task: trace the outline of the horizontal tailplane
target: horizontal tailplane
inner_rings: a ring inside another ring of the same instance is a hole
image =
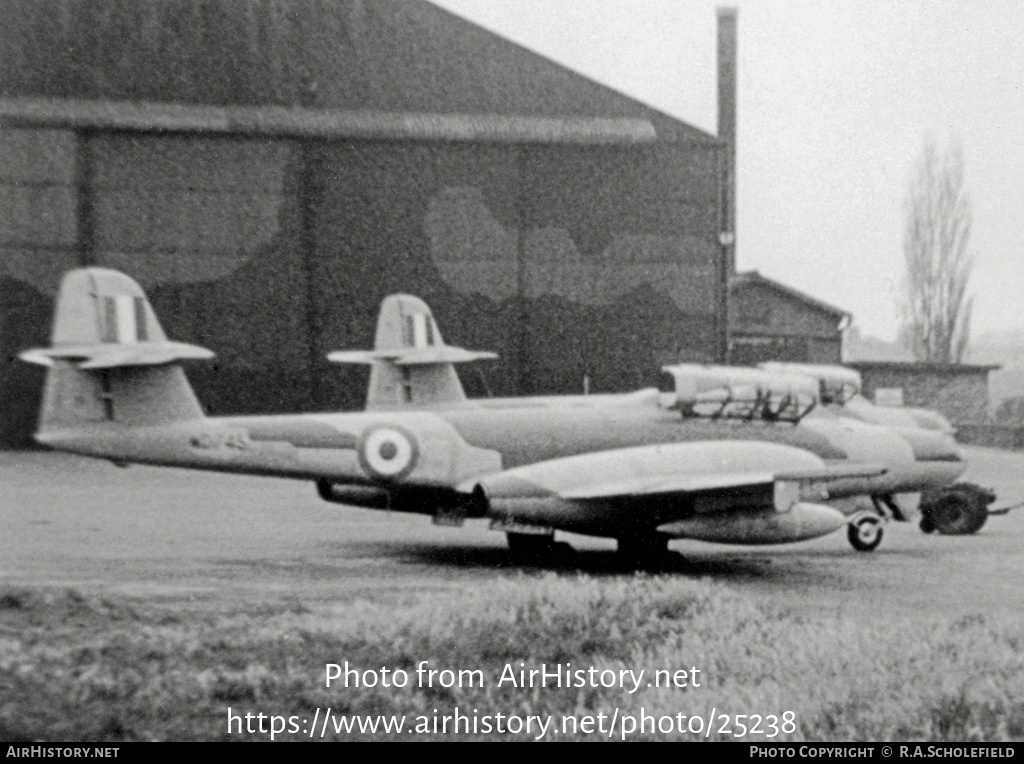
[[[429,307],[417,297],[400,294],[387,297],[382,303],[377,324],[374,351],[339,351],[328,354],[328,360],[339,363],[367,364],[372,366],[366,406],[367,410],[450,405],[465,402],[466,397],[453,364],[497,358],[496,353],[473,351],[446,345],[442,339]]]

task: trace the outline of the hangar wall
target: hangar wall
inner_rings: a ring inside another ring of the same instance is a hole
[[[16,361],[16,353],[26,347],[44,345],[48,339],[51,306],[49,296],[58,273],[77,264],[78,220],[76,177],[77,138],[74,132],[65,130],[35,131],[0,129],[0,299],[0,446],[26,445],[35,424],[43,379],[42,371]]]
[[[715,304],[707,298],[718,276],[714,224],[717,214],[716,154],[709,152],[696,162],[690,150],[666,148],[598,148],[349,142],[317,148],[316,304],[336,304],[322,319],[319,356],[350,343],[368,346],[378,303],[390,291],[413,291],[428,301],[449,341],[498,352],[502,360],[485,368],[488,387],[493,395],[580,391],[585,373],[596,390],[624,389],[658,382],[660,364],[680,356],[712,360],[715,356]],[[336,400],[349,382],[336,368],[331,375],[336,391],[320,403]],[[466,386],[478,389],[476,372],[469,372]]]
[[[62,271],[83,263],[123,269],[145,286],[169,336],[213,349],[218,359],[188,369],[198,395],[211,413],[350,409],[363,405],[365,370],[328,364],[324,355],[334,349],[370,347],[379,301],[391,292],[412,292],[429,301],[449,342],[501,353],[498,364],[462,373],[470,395],[580,392],[586,374],[594,392],[658,384],[661,364],[677,360],[716,361],[717,301],[722,268],[717,241],[720,159],[716,145],[588,146],[439,141],[323,140],[13,128],[0,128],[3,156],[0,188],[0,342],[6,362],[0,390],[0,442],[8,446],[28,443],[42,384],[39,371],[12,360],[21,349],[46,344],[52,302]]]
[[[592,390],[621,390],[657,383],[664,362],[723,360],[725,273],[718,237],[723,224],[724,144],[715,137],[611,90],[424,1],[399,0],[0,0],[0,387],[0,446],[29,444],[43,379],[39,369],[13,361],[18,351],[47,343],[52,302],[61,272],[76,265],[95,264],[124,269],[144,285],[170,336],[214,349],[217,359],[188,368],[198,394],[211,413],[346,409],[362,405],[366,370],[327,364],[330,350],[370,345],[378,303],[390,291],[416,292],[430,302],[450,342],[501,353],[501,361],[462,374],[470,394],[578,392],[586,374]]]

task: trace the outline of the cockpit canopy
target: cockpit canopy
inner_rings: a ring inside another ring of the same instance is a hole
[[[759,363],[759,368],[772,373],[797,374],[814,379],[819,385],[818,396],[821,403],[827,405],[843,405],[860,393],[862,386],[862,379],[859,372],[845,367],[832,365],[774,362]]]
[[[750,368],[691,364],[678,364],[663,367],[663,371],[672,375],[675,381],[675,396],[673,407],[679,409],[684,416],[716,418],[735,418],[798,422],[819,403],[819,384],[814,378],[799,374]]]

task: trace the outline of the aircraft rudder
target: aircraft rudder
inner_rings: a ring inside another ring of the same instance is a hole
[[[421,348],[444,345],[430,307],[420,298],[407,294],[395,294],[387,297],[382,301],[379,312],[374,345],[375,350],[391,350],[403,348]]]
[[[54,323],[51,338],[51,345],[130,344],[141,342],[166,342],[167,338],[144,292],[135,280],[123,273],[109,269],[92,267],[69,271],[62,281],[55,307]]]

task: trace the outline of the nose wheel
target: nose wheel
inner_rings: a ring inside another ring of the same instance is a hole
[[[883,520],[876,515],[868,514],[854,519],[848,524],[847,534],[849,542],[856,550],[864,552],[872,551],[879,546],[883,537]]]

